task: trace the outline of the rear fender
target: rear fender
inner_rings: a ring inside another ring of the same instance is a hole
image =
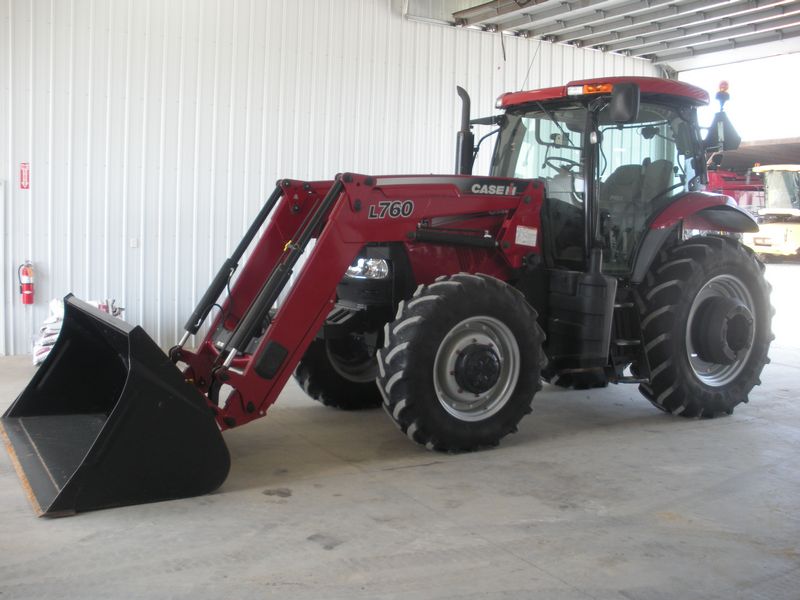
[[[738,206],[734,200],[725,195],[700,192],[689,192],[670,204],[654,216],[639,246],[631,278],[634,283],[642,281],[654,259],[665,243],[675,235],[676,230],[685,229],[705,231],[742,233],[758,231],[758,224],[751,214]]]
[[[682,222],[684,229],[692,229],[710,231],[721,231],[742,233],[758,231],[758,224],[752,215],[738,206],[733,199],[725,195],[700,192],[689,192],[670,204],[655,216],[649,227],[651,229],[668,229]]]

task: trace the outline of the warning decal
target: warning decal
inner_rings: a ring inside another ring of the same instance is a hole
[[[537,246],[538,233],[538,229],[536,228],[521,226],[517,226],[516,230],[515,243],[518,245],[533,247]]]

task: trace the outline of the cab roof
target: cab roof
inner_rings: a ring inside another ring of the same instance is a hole
[[[686,100],[695,105],[707,105],[709,101],[709,94],[704,90],[692,85],[677,81],[651,77],[607,77],[572,81],[563,86],[553,87],[534,90],[504,93],[497,99],[497,108],[508,108],[533,102],[539,102],[571,97],[581,97],[582,95],[568,94],[568,89],[580,86],[595,86],[603,84],[634,83],[638,85],[642,95],[664,95],[671,96]]]

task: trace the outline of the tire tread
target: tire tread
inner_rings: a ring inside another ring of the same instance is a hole
[[[773,310],[769,302],[770,286],[763,277],[764,266],[754,253],[730,237],[714,235],[701,235],[677,244],[661,252],[635,295],[639,309],[646,354],[650,365],[651,379],[650,384],[640,384],[639,392],[660,410],[685,417],[709,418],[732,413],[735,406],[747,400],[749,392],[760,383],[759,374],[766,363],[769,344],[773,336],[769,329]],[[714,389],[702,383],[681,357],[682,335],[676,327],[683,326],[674,320],[684,318],[694,296],[711,274],[723,273],[733,268],[740,277],[749,279],[748,285],[756,303],[756,337],[750,359],[735,381]],[[666,293],[675,289],[679,293]]]

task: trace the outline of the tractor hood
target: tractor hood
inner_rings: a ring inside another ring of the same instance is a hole
[[[445,186],[458,188],[461,195],[468,194],[484,195],[513,196],[521,195],[532,182],[528,179],[505,178],[499,177],[478,177],[470,175],[457,176],[449,175],[403,175],[399,176],[380,176],[376,178],[375,186],[379,188],[386,188],[398,186]],[[534,188],[544,184],[534,179]]]

